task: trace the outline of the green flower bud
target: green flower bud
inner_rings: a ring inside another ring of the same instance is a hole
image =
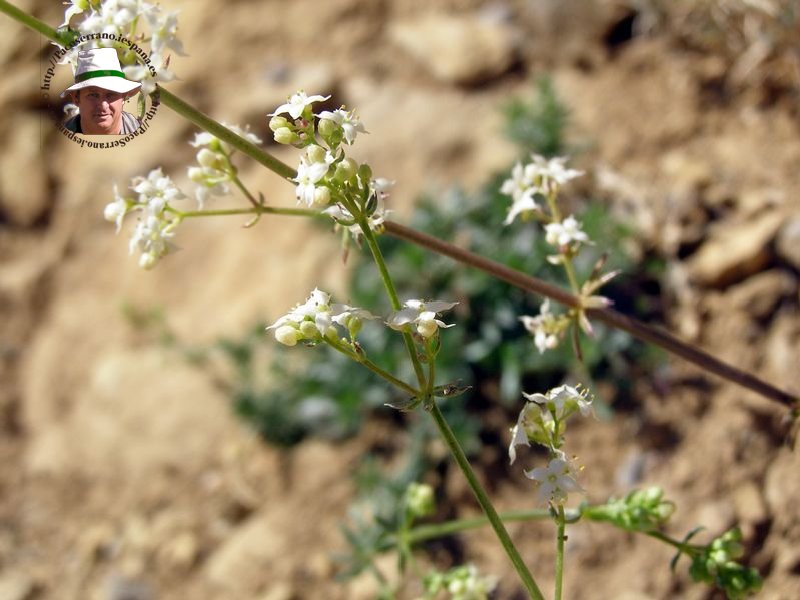
[[[334,182],[343,183],[351,179],[355,175],[357,168],[357,163],[352,159],[346,158],[336,164],[334,175]]]
[[[281,127],[274,131],[274,139],[277,143],[282,144],[290,145],[295,143],[299,140],[299,136],[287,127]]]
[[[299,325],[300,332],[305,339],[312,339],[310,340],[318,339],[320,334],[316,326],[313,322],[309,321],[304,321]]]
[[[318,145],[314,144],[307,147],[306,154],[310,162],[314,163],[321,162],[325,162],[326,153],[325,149]]]
[[[425,484],[413,483],[407,488],[406,495],[406,505],[409,515],[413,518],[418,518],[432,515],[436,509],[434,492],[432,486]]]
[[[275,132],[279,129],[284,128],[290,128],[290,123],[286,118],[282,116],[273,116],[269,122],[269,127],[271,131]]]
[[[361,164],[358,169],[358,175],[361,180],[364,184],[368,184],[372,179],[372,171],[368,164]]]
[[[323,138],[328,139],[335,134],[338,128],[337,124],[333,121],[329,119],[320,119],[318,126],[318,131]]]

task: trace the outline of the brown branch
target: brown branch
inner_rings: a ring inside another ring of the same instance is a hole
[[[645,324],[611,309],[586,309],[587,316],[603,322],[612,327],[624,330],[639,339],[656,345],[696,365],[705,370],[753,391],[769,399],[795,409],[800,401],[798,397],[781,390],[753,375],[726,363],[662,330]],[[558,287],[456,246],[394,222],[385,221],[386,233],[449,257],[458,262],[485,272],[524,290],[548,297],[568,307],[578,307],[580,303],[576,296]]]

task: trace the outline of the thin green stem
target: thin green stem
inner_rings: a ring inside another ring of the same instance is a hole
[[[168,207],[167,210],[182,218],[244,215],[255,214],[274,214],[288,216],[297,216],[312,217],[319,216],[319,212],[311,209],[258,206],[258,207],[223,209],[188,211],[181,211],[172,207]]]
[[[359,220],[359,225],[375,262],[394,311],[399,311],[402,307],[398,296],[381,251],[376,239],[366,220],[362,216]],[[426,381],[422,366],[413,340],[410,333],[403,331],[402,335],[419,384],[421,389],[426,387]]]
[[[554,600],[561,600],[562,596],[563,585],[564,553],[566,521],[564,506],[559,504],[557,511],[557,544],[556,561],[555,584]]]
[[[64,41],[60,39],[57,31],[45,23],[33,16],[3,0],[0,0],[0,12],[4,13],[22,24],[46,37],[51,40],[60,43]]]
[[[429,411],[439,431],[467,480],[479,504],[484,512],[531,598],[538,600],[545,600],[533,577],[520,555],[509,535],[500,517],[478,479],[456,438],[443,416],[437,404],[432,402]]]
[[[258,208],[262,206],[262,205],[250,192],[244,185],[238,177],[237,175],[233,175],[231,180],[240,190],[244,194],[248,200],[253,206],[254,208]]]
[[[201,128],[245,154],[275,173],[286,179],[292,179],[296,176],[296,172],[293,168],[274,157],[257,146],[224,126],[165,89],[159,86],[158,95],[160,102]]]
[[[420,391],[392,375],[365,357],[358,356],[346,347],[332,340],[325,339],[326,343],[339,352],[347,356],[356,362],[361,364],[380,377],[414,397],[419,396]]]

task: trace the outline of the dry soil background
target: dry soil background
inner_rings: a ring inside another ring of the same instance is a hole
[[[337,527],[352,491],[349,474],[365,447],[359,440],[337,445],[311,441],[287,456],[260,443],[232,414],[215,383],[134,330],[122,315],[121,305],[165,306],[174,329],[187,341],[203,342],[275,318],[316,286],[341,290],[344,271],[334,240],[296,220],[267,219],[245,231],[238,219],[189,222],[179,232],[180,251],[150,272],[139,271],[125,241],[101,216],[113,186],[159,165],[184,184],[193,128],[163,106],[146,136],[122,150],[82,150],[52,129],[40,111],[41,66],[50,50],[46,41],[3,16],[0,20],[0,115],[0,574],[0,600],[249,599],[368,598],[374,593],[367,579],[343,587],[333,583],[331,554],[343,545]],[[401,223],[419,192],[457,183],[470,188],[513,159],[515,150],[501,137],[499,107],[511,97],[532,95],[532,78],[548,71],[573,114],[572,136],[587,149],[579,163],[616,212],[636,223],[642,249],[655,249],[670,261],[665,296],[672,331],[787,390],[799,392],[800,135],[796,81],[779,72],[771,84],[757,78],[732,81],[730,55],[693,48],[668,25],[616,45],[613,30],[629,16],[624,2],[353,0],[232,1],[164,0],[164,10],[180,10],[180,34],[189,55],[172,62],[180,79],[168,88],[221,121],[245,124],[267,140],[266,114],[296,89],[333,94],[335,101],[356,108],[370,132],[355,147],[376,173],[398,181],[392,202]],[[800,457],[782,444],[781,409],[764,399],[672,360],[667,388],[659,395],[642,383],[637,415],[583,427],[573,449],[587,464],[585,486],[593,499],[626,491],[618,474],[627,464],[641,466],[641,484],[661,483],[680,508],[669,531],[678,537],[700,522],[716,535],[737,522],[744,530],[750,562],[766,573],[763,599],[800,599]],[[637,600],[716,597],[667,570],[671,552],[650,540],[630,538],[599,526],[579,526],[570,537],[567,598]],[[485,571],[502,576],[497,598],[519,598],[514,578],[491,535],[482,531],[467,537],[467,555]],[[548,587],[553,555],[546,527],[517,524],[510,529],[534,571]],[[293,189],[275,176],[241,160],[243,178],[277,205],[293,205]],[[532,495],[523,482],[496,489],[501,508],[530,507]],[[55,26],[63,17],[59,2],[16,2]],[[451,484],[465,515],[477,510],[462,483]],[[275,154],[293,164],[295,155],[273,146]]]

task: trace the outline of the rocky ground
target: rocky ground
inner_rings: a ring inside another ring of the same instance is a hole
[[[215,381],[130,325],[123,306],[163,307],[179,337],[200,344],[276,317],[315,287],[342,290],[345,271],[335,239],[295,219],[266,219],[247,230],[237,218],[189,222],[179,232],[180,251],[150,272],[141,271],[101,212],[113,188],[160,165],[181,184],[193,159],[192,127],[163,106],[146,136],[120,150],[83,150],[57,132],[43,116],[39,87],[49,47],[43,38],[0,15],[0,54],[5,80],[0,97],[0,331],[0,600],[242,599],[369,598],[375,592],[366,578],[342,586],[333,582],[332,554],[343,547],[337,526],[352,494],[351,471],[366,447],[361,438],[338,444],[308,441],[287,455],[262,443],[235,418]],[[797,63],[776,51],[757,62],[750,46],[696,41],[688,12],[658,17],[656,3],[450,0],[434,3],[416,0],[248,1],[221,3],[167,0],[164,9],[179,10],[180,35],[189,55],[172,62],[179,79],[168,88],[221,121],[246,124],[267,140],[266,114],[297,89],[325,93],[357,110],[370,132],[355,148],[377,173],[397,181],[393,218],[402,223],[418,194],[456,184],[471,189],[514,159],[514,148],[502,137],[499,107],[510,98],[532,95],[534,76],[548,72],[572,113],[574,142],[586,149],[577,162],[588,172],[592,193],[608,199],[609,210],[636,226],[638,248],[666,259],[665,301],[669,329],[717,356],[796,394],[800,389],[800,254],[800,139]],[[677,537],[702,522],[714,535],[737,523],[743,528],[750,563],[766,574],[763,599],[792,600],[800,597],[800,457],[783,444],[782,407],[675,360],[669,361],[668,387],[659,394],[641,384],[639,411],[581,428],[573,449],[586,465],[584,485],[594,500],[625,491],[620,474],[629,465],[641,466],[641,484],[660,483],[680,507],[669,529]],[[639,600],[718,597],[667,569],[672,552],[656,543],[581,524],[569,537],[567,597]],[[466,554],[484,570],[501,576],[498,598],[519,597],[506,560],[488,531],[466,537]],[[510,532],[547,588],[553,563],[549,532],[541,525],[514,525]],[[294,205],[293,189],[276,176],[241,159],[241,176],[276,205]],[[532,496],[524,482],[505,482],[495,491],[500,508],[530,507]],[[56,2],[16,1],[55,26],[63,17]],[[451,483],[464,515],[477,510],[461,482]],[[293,164],[294,154],[270,145],[276,155]]]

